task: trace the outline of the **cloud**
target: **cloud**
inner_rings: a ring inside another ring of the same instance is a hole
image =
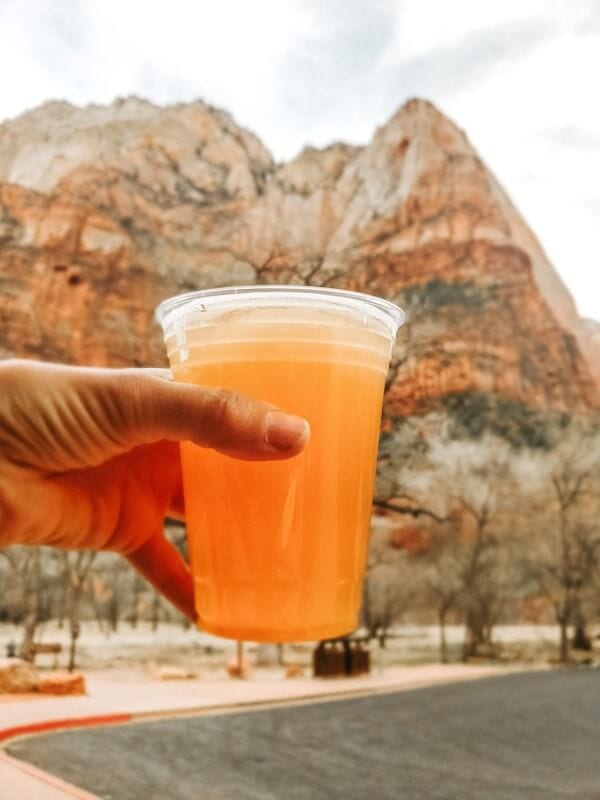
[[[278,75],[276,101],[269,115],[278,124],[270,126],[268,142],[279,158],[290,157],[307,141],[322,144],[341,139],[362,143],[370,137],[377,120],[378,81],[376,67],[380,54],[391,43],[392,35],[390,2],[374,2],[331,0],[326,3],[312,0],[302,5],[307,17],[304,33],[296,40],[285,61],[284,68]],[[298,141],[298,131],[305,131],[305,142]]]
[[[449,46],[441,42],[432,48],[400,63],[393,73],[393,84],[402,86],[409,85],[415,94],[427,97],[442,97],[448,100],[452,95],[464,92],[483,82],[490,73],[503,70],[507,64],[513,65],[520,59],[529,54],[538,46],[552,37],[557,28],[552,22],[530,19],[523,21],[504,23],[492,28],[471,31]]]
[[[15,75],[15,82],[5,81],[0,99],[0,118],[13,115],[50,97],[63,98],[77,103],[106,102],[116,95],[141,94],[163,103],[202,97],[244,115],[247,109],[260,109],[267,116],[285,60],[304,35],[307,14],[303,11],[301,0],[262,0],[257,4],[226,0],[210,4],[193,0],[173,0],[149,3],[138,0],[74,0],[57,3],[52,0],[4,0],[0,5],[0,27],[3,43],[0,53],[0,70],[3,75]]]
[[[590,36],[600,35],[600,4],[595,0],[579,0],[579,2],[574,3],[569,7],[569,11],[576,11],[575,18],[570,14],[569,16],[572,21],[573,30],[581,35]]]
[[[168,0],[0,0],[0,73],[4,77],[0,94],[0,119],[16,115],[51,98],[80,104],[109,102],[115,97],[134,93],[163,104],[201,98],[232,113],[238,122],[258,134],[277,159],[291,158],[307,143],[321,146],[338,139],[361,144],[411,96],[425,96],[460,124],[535,229],[587,315],[600,317],[598,270],[600,239],[594,175],[600,173],[600,108],[595,100],[600,69],[600,3],[596,0],[504,0],[500,3],[465,0],[248,0]]]
[[[600,133],[596,133],[571,124],[566,124],[547,129],[540,134],[540,138],[548,145],[553,148],[562,149],[573,149],[580,152],[589,151],[596,151],[600,150]]]

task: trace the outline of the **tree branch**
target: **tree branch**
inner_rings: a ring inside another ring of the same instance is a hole
[[[376,500],[372,503],[376,508],[396,512],[394,513],[405,514],[417,518],[421,516],[425,516],[439,523],[447,523],[451,521],[449,517],[443,517],[428,509],[418,506],[412,506],[388,501]]]

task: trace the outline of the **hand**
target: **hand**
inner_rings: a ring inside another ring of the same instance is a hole
[[[308,423],[267,404],[233,392],[172,382],[167,370],[130,370],[79,368],[15,360],[0,363],[0,544],[51,545],[64,548],[114,550],[126,556],[133,566],[184,613],[195,620],[192,580],[185,562],[163,534],[164,516],[182,518],[184,511],[178,441],[186,440],[243,459],[282,459],[300,453],[308,437]]]

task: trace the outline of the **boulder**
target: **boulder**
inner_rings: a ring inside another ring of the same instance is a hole
[[[290,664],[286,666],[285,673],[285,677],[289,679],[304,677],[304,671],[303,667],[299,664]]]
[[[154,675],[155,679],[164,681],[171,680],[188,680],[197,678],[199,674],[181,667],[166,665],[157,669]]]
[[[28,693],[38,691],[40,681],[37,672],[32,664],[17,658],[0,659],[0,694]]]
[[[84,676],[79,673],[53,672],[45,675],[40,678],[39,687],[39,692],[44,694],[61,695],[82,695],[87,693]]]
[[[230,678],[247,679],[250,675],[250,666],[247,660],[244,658],[239,661],[236,657],[229,660],[227,667],[227,672]]]

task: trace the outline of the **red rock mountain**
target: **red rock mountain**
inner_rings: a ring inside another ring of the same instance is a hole
[[[459,432],[476,433],[502,416],[555,412],[584,413],[600,408],[600,343],[596,328],[580,320],[570,297],[536,239],[462,132],[427,101],[413,100],[404,105],[364,148],[339,144],[320,150],[309,147],[288,164],[278,165],[255,136],[239,127],[228,114],[199,102],[162,107],[130,97],[107,106],[74,107],[64,102],[48,103],[0,127],[0,357],[16,354],[80,363],[142,365],[164,363],[161,335],[152,321],[153,308],[164,297],[194,288],[260,282],[323,284],[368,291],[399,300],[411,317],[410,346],[400,359],[387,396],[388,419],[443,408],[460,419]]]

